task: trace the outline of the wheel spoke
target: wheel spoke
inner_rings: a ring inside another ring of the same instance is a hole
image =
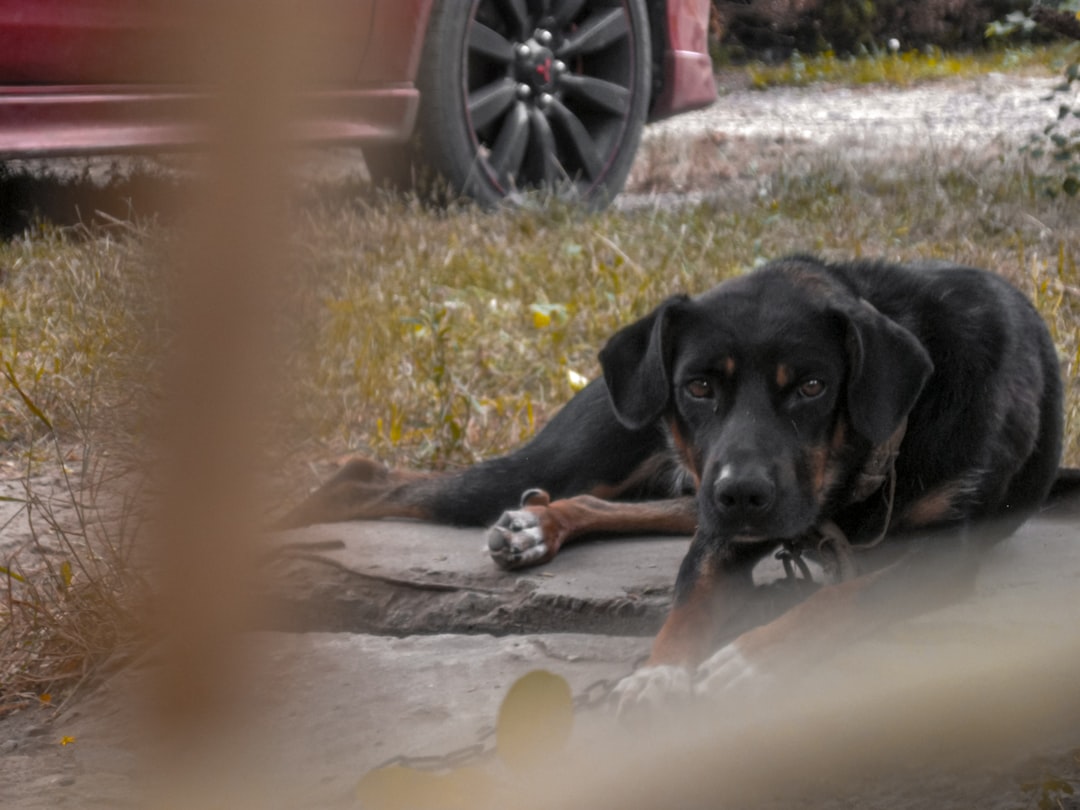
[[[608,11],[592,15],[582,24],[580,28],[568,36],[557,52],[557,56],[563,59],[604,49],[618,40],[629,36],[630,32],[629,22],[622,8],[615,8]]]
[[[518,37],[525,37],[530,31],[530,19],[525,0],[496,0],[497,5],[501,8],[506,22],[513,26]]]
[[[491,152],[489,163],[495,171],[501,183],[505,185],[520,169],[529,141],[529,112],[525,103],[517,102],[505,119]]]
[[[562,130],[568,137],[570,144],[586,173],[590,179],[597,179],[601,173],[603,166],[603,162],[595,143],[585,126],[576,115],[558,100],[554,99],[551,105],[551,116],[553,120],[558,122]]]
[[[586,0],[551,0],[551,11],[556,23],[555,27],[560,28],[566,25],[574,19],[584,5]]]
[[[541,181],[544,186],[550,188],[554,186],[560,175],[560,169],[556,153],[556,145],[554,135],[546,116],[540,111],[534,108],[530,112],[530,119],[536,146],[541,160]]]
[[[485,86],[471,93],[468,98],[467,105],[471,123],[474,130],[480,130],[495,120],[510,107],[516,96],[516,82],[511,78],[507,77]]]
[[[570,93],[575,97],[617,115],[623,116],[629,111],[631,94],[628,89],[620,85],[597,78],[568,73],[561,78],[560,83],[563,89]]]
[[[468,48],[470,52],[481,55],[501,63],[509,63],[514,58],[513,43],[491,28],[478,21],[474,20],[471,25],[468,38]]]

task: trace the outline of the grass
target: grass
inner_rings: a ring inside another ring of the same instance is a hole
[[[700,290],[773,256],[804,249],[830,256],[940,257],[993,268],[1010,277],[1035,298],[1054,330],[1069,379],[1076,376],[1080,330],[1076,211],[1065,201],[1042,198],[1020,164],[967,159],[944,170],[927,161],[870,170],[821,159],[809,173],[776,172],[755,189],[679,211],[609,212],[584,216],[568,207],[493,216],[465,207],[438,214],[399,200],[309,211],[295,233],[295,285],[283,324],[290,347],[279,360],[281,379],[289,382],[288,443],[309,458],[360,449],[395,464],[428,468],[465,464],[513,446],[528,435],[597,371],[596,348],[613,330],[674,292]],[[115,438],[138,434],[137,394],[151,381],[157,357],[150,329],[161,322],[150,272],[161,229],[133,227],[127,234],[44,228],[0,246],[0,364],[20,388],[7,385],[0,396],[0,432],[11,452],[23,451],[45,431],[40,419],[27,419],[27,398],[51,416],[60,437],[77,427],[66,406],[92,393]],[[1070,461],[1080,463],[1078,392],[1073,385],[1070,402]]]
[[[776,86],[802,86],[822,82],[850,85],[883,84],[905,86],[921,82],[954,78],[968,78],[992,72],[1013,72],[1027,70],[1039,70],[1060,73],[1069,62],[1075,60],[1080,47],[1075,43],[1040,46],[998,48],[966,54],[947,53],[938,48],[862,54],[849,57],[840,57],[830,51],[817,55],[803,55],[796,53],[788,60],[779,64],[752,63],[745,68],[751,86],[760,89]]]
[[[22,447],[55,431],[69,440],[80,428],[80,415],[102,407],[111,410],[131,401],[131,379],[145,379],[149,369],[132,364],[153,362],[143,318],[159,297],[146,237],[149,231],[132,225],[119,229],[58,228],[43,224],[0,244],[0,369],[6,385],[0,399],[0,441]]]
[[[779,254],[809,250],[830,257],[942,258],[995,269],[1029,293],[1051,326],[1067,381],[1067,464],[1080,465],[1080,201],[1039,194],[1038,176],[1019,160],[927,154],[884,165],[851,163],[835,154],[768,169],[753,182],[732,182],[725,197],[677,210],[612,211],[590,214],[560,206],[490,215],[465,206],[438,213],[403,200],[316,204],[297,212],[287,303],[276,326],[283,345],[275,371],[286,394],[272,431],[274,461],[291,501],[318,478],[308,463],[355,450],[407,467],[446,469],[506,450],[528,436],[597,371],[596,349],[612,331],[677,291],[699,291]],[[33,478],[26,470],[60,468],[82,458],[60,498],[76,506],[116,497],[94,469],[114,468],[145,440],[148,408],[157,398],[162,345],[169,333],[159,258],[175,232],[166,226],[129,222],[103,228],[36,226],[0,245],[0,442],[6,475]],[[95,513],[76,509],[74,528],[47,518],[32,544],[48,546],[31,564],[0,559],[7,576],[7,599],[0,599],[0,679],[9,698],[68,688],[93,672],[131,631],[126,622],[139,577],[129,568],[127,534],[94,537]],[[41,517],[50,507],[48,500],[8,487]],[[81,489],[100,480],[102,494]]]
[[[765,196],[757,190],[675,212],[606,213],[582,218],[569,211],[522,212],[494,218],[465,210],[438,217],[393,204],[324,215],[299,237],[306,246],[304,323],[312,328],[290,358],[299,408],[293,411],[302,434],[336,450],[360,449],[395,464],[424,467],[464,464],[514,445],[571,395],[579,380],[597,374],[596,349],[613,330],[675,292],[700,290],[771,257],[795,250],[812,250],[828,256],[940,257],[997,269],[1034,296],[1053,328],[1069,379],[1076,378],[1080,347],[1080,275],[1077,270],[1075,210],[1035,194],[1029,176],[1015,166],[968,162],[942,171],[924,162],[872,172],[836,163],[799,176],[772,175]],[[1080,393],[1074,381],[1070,395],[1070,461],[1080,462]]]
[[[136,411],[152,386],[154,355],[145,329],[161,295],[151,268],[157,238],[130,223],[118,228],[58,228],[41,224],[0,245],[0,506],[12,507],[7,520],[0,523],[0,537],[25,536],[24,542],[0,544],[0,642],[0,713],[34,700],[52,701],[93,676],[134,634],[134,604],[144,584],[130,561],[136,532],[131,491],[117,487],[117,476],[127,471],[132,438],[138,434],[142,421]]]

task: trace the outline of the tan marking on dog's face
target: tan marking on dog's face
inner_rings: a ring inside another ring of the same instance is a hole
[[[824,503],[827,496],[839,478],[840,472],[840,455],[845,446],[847,432],[845,422],[841,419],[837,423],[827,444],[808,448],[805,455],[808,470],[810,474],[811,491],[814,501],[820,505]]]
[[[827,495],[837,481],[840,476],[841,460],[841,452],[845,449],[846,439],[846,427],[843,420],[839,419],[833,431],[819,489],[816,494],[818,502],[823,503]]]
[[[831,450],[834,454],[839,452],[844,448],[846,441],[846,425],[842,418],[837,420],[836,426],[834,429],[832,439],[830,444]]]
[[[792,372],[790,367],[782,363],[777,365],[776,372],[776,384],[779,389],[784,389],[792,382]]]
[[[814,501],[820,504],[823,500],[824,491],[829,478],[829,464],[830,454],[828,446],[823,445],[815,447],[807,448],[806,457],[810,474],[811,490]]]
[[[734,357],[728,355],[724,360],[722,366],[724,372],[727,377],[731,377],[734,376],[736,369],[736,363]]]
[[[684,437],[676,419],[670,419],[669,428],[673,443],[684,466],[689,471],[695,482],[695,486],[700,488],[701,478],[698,462],[691,447]]]

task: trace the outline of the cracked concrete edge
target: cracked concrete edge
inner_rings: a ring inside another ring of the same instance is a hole
[[[617,538],[574,544],[548,565],[516,572],[499,570],[482,551],[481,532],[405,522],[386,521],[318,526],[286,533],[272,540],[290,548],[275,561],[268,596],[270,626],[276,629],[368,632],[399,635],[446,632],[492,633],[591,632],[618,635],[651,635],[659,628],[671,599],[675,573],[689,538]],[[324,549],[314,553],[302,552],[305,542]],[[330,541],[337,541],[337,548],[327,548]]]

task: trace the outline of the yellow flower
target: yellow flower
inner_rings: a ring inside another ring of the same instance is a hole
[[[67,746],[67,745],[75,742],[76,738],[73,736],[63,736],[60,741],[60,746]]]
[[[568,381],[572,391],[577,392],[583,389],[589,382],[588,378],[581,374],[571,369],[567,369],[567,375]]]

